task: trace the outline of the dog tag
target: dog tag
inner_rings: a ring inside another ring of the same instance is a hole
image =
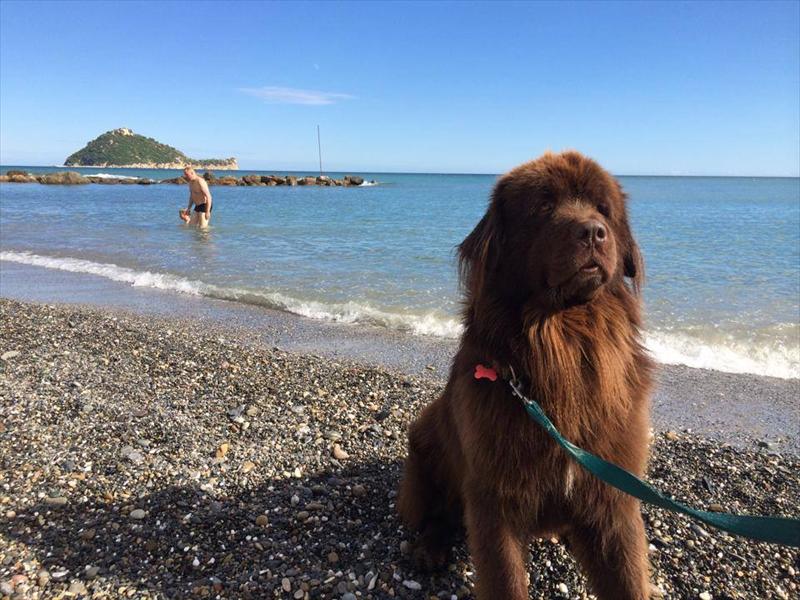
[[[480,364],[476,364],[474,376],[477,380],[483,379],[487,379],[493,382],[497,380],[497,372],[492,368]]]

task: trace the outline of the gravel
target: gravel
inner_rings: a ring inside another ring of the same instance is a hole
[[[395,497],[409,421],[442,389],[439,382],[355,364],[239,343],[180,322],[0,300],[0,594],[16,598],[96,597],[101,598],[470,598],[475,572],[461,543],[448,570],[432,575],[416,571],[407,559],[410,537],[396,518]],[[798,598],[800,560],[797,550],[735,538],[659,509],[644,507],[655,585],[669,598]],[[800,460],[768,446],[744,450],[679,430],[656,434],[648,479],[657,487],[700,509],[798,516]],[[531,544],[531,598],[590,598],[586,582],[562,544],[555,537]]]

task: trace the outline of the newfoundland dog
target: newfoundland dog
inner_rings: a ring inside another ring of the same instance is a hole
[[[641,477],[648,455],[649,404],[652,364],[641,344],[641,308],[639,289],[643,279],[642,259],[628,221],[625,195],[619,183],[595,162],[576,152],[550,153],[514,169],[497,180],[486,214],[459,247],[461,279],[465,292],[464,333],[443,395],[426,407],[410,428],[408,453],[398,499],[399,513],[407,525],[418,533],[413,555],[420,567],[435,568],[445,565],[456,535],[465,527],[469,549],[476,568],[478,599],[528,599],[527,548],[532,536],[560,535],[586,572],[594,591],[602,600],[642,600],[649,597],[649,572],[645,534],[638,501],[610,487],[579,467],[528,415],[506,381],[514,375],[522,382],[524,393],[538,402],[563,436],[579,446]]]

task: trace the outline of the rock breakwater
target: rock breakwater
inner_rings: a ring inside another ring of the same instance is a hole
[[[39,174],[18,170],[10,170],[4,175],[0,175],[0,183],[36,183],[54,185],[81,185],[86,184],[123,185],[186,184],[187,180],[182,176],[160,180],[123,176],[119,177],[91,175],[82,175],[74,171]],[[340,179],[335,179],[328,176],[262,175],[253,174],[237,177],[230,175],[218,177],[209,170],[202,175],[209,185],[262,187],[279,186],[314,186],[357,187],[366,184],[375,186],[376,182],[366,182],[362,176],[347,175]]]

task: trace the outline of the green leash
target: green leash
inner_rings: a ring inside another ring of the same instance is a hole
[[[537,403],[523,394],[516,379],[507,381],[515,394],[523,403],[528,414],[573,458],[582,466],[604,482],[638,499],[671,511],[685,514],[716,528],[738,535],[761,541],[796,547],[800,547],[800,519],[738,515],[704,511],[685,506],[668,498],[646,483],[627,471],[592,454],[576,446],[562,436]]]

